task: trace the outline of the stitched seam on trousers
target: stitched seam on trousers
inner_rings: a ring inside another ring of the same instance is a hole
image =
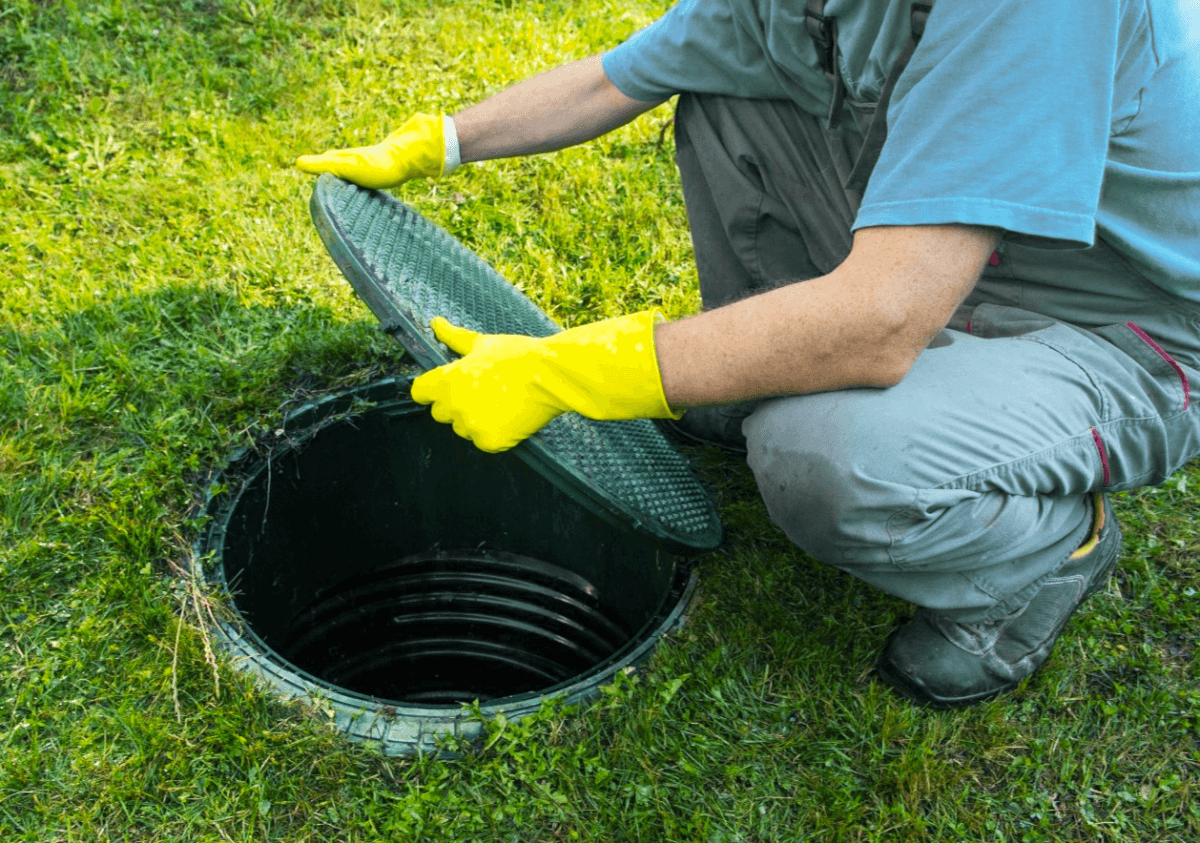
[[[1003,462],[998,462],[954,477],[928,488],[933,490],[954,489],[962,489],[983,493],[994,489],[1004,491],[996,486],[988,486],[990,478],[997,474],[1007,473],[1020,475],[1022,467],[1029,464],[1041,464],[1052,459],[1055,453],[1062,450],[1078,454],[1080,448],[1086,448],[1085,443],[1094,441],[1092,431],[1097,428],[1090,427],[1085,431],[1070,435],[1036,452],[1024,455],[1019,458]],[[1146,419],[1130,419],[1125,421],[1140,421]],[[1157,416],[1145,418],[1158,420]],[[1044,494],[1036,491],[1032,494]]]
[[[1114,437],[1120,439],[1119,434],[1122,428],[1149,423],[1166,424],[1187,414],[1180,412],[1165,418],[1156,414],[1129,417],[1100,424],[1061,440],[1042,450],[1007,462],[999,462],[955,477],[928,487],[932,490],[949,489],[961,489],[980,492],[1001,488],[995,485],[989,485],[997,474],[1021,475],[1023,466],[1030,463],[1039,464],[1048,459],[1052,460],[1055,452],[1064,448],[1075,452],[1089,441],[1095,450],[1094,431],[1103,430],[1102,441],[1105,434],[1110,440]],[[1166,475],[1156,470],[1149,470],[1132,476],[1116,478],[1122,488],[1163,482]],[[1114,463],[1109,459],[1110,474]],[[1194,407],[1190,412],[1196,412]]]
[[[1051,579],[1057,576],[1070,560],[1070,556],[1065,556],[1060,563],[1054,570],[1047,572],[1013,594],[1003,597],[992,595],[998,602],[986,613],[985,620],[997,620],[1027,604],[1032,597]],[[982,592],[991,594],[990,590],[984,589],[981,584],[964,575],[966,579]],[[1091,528],[1090,520],[1083,525],[1084,536],[1088,535]]]
[[[1187,410],[1190,404],[1190,384],[1186,373],[1180,364],[1139,326],[1132,322],[1125,322],[1126,326],[1151,347],[1176,373],[1181,381],[1184,397],[1183,410]]]

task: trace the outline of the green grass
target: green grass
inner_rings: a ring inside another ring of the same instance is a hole
[[[0,838],[6,841],[185,840],[321,840],[651,841],[1200,839],[1197,655],[1200,467],[1194,465],[1163,486],[1116,499],[1129,541],[1119,577],[1072,622],[1048,665],[1016,693],[962,712],[929,712],[898,701],[871,678],[884,637],[911,608],[798,554],[768,520],[747,470],[702,450],[691,454],[719,499],[728,539],[698,561],[703,584],[688,621],[641,672],[621,679],[586,711],[548,708],[528,721],[489,723],[486,743],[454,760],[385,758],[333,735],[318,712],[272,701],[224,662],[213,668],[189,601],[175,570],[188,555],[203,475],[312,395],[365,382],[405,364],[329,261],[306,215],[311,181],[289,166],[297,153],[376,140],[412,110],[453,111],[520,77],[616,43],[660,12],[664,2],[435,3],[334,0],[186,0],[177,3],[8,0],[0,11],[0,584]],[[601,141],[556,155],[466,168],[445,181],[407,186],[403,197],[456,234],[564,324],[657,304],[676,317],[697,309],[696,278],[670,141],[658,147],[665,107]]]

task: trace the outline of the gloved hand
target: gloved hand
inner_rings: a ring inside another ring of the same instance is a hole
[[[301,155],[295,165],[304,172],[315,174],[327,172],[363,187],[379,189],[393,187],[417,177],[439,177],[458,163],[457,140],[451,137],[453,150],[447,150],[446,119],[440,116],[416,114],[377,145],[328,151],[318,155]],[[452,121],[449,130],[453,133]]]
[[[485,335],[453,325],[439,316],[431,324],[438,339],[465,357],[420,375],[412,384],[412,400],[432,406],[433,419],[453,424],[454,431],[488,453],[510,449],[562,413],[572,410],[593,419],[680,418],[666,403],[654,346],[654,327],[659,314],[649,311],[577,327],[543,339],[513,335]]]

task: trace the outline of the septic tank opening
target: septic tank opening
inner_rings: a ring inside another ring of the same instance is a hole
[[[572,703],[595,695],[618,671],[646,657],[660,637],[677,624],[694,584],[686,561],[560,488],[513,454],[484,455],[407,398],[408,381],[395,378],[311,405],[288,417],[280,446],[236,460],[219,479],[207,510],[212,519],[196,550],[208,580],[228,588],[237,619],[217,630],[235,662],[288,697],[320,697],[333,708],[338,726],[354,737],[377,739],[392,755],[433,748],[439,735],[479,728],[464,721],[461,704],[479,700],[485,713],[503,711],[510,717],[533,712],[549,696],[564,696]]]
[[[323,592],[296,617],[280,651],[291,663],[340,686],[377,697],[416,703],[455,704],[478,699],[483,701],[552,687],[601,663],[629,640],[632,633],[617,615],[606,610],[594,585],[565,568],[515,554],[480,549],[418,553],[341,582]]]

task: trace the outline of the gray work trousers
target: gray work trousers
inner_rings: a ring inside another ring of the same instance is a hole
[[[749,463],[773,521],[807,553],[913,603],[969,622],[998,617],[1023,605],[1061,567],[1090,530],[1090,493],[1159,484],[1200,451],[1200,414],[1188,387],[1200,377],[1200,308],[1149,284],[1113,249],[1100,240],[1090,250],[1054,251],[1004,244],[969,297],[899,385],[886,389],[854,389],[767,400],[744,421]],[[836,134],[788,102],[684,95],[676,112],[677,156],[706,308],[832,270],[848,254],[858,197],[843,192],[838,174],[852,161],[860,140],[847,128]]]

